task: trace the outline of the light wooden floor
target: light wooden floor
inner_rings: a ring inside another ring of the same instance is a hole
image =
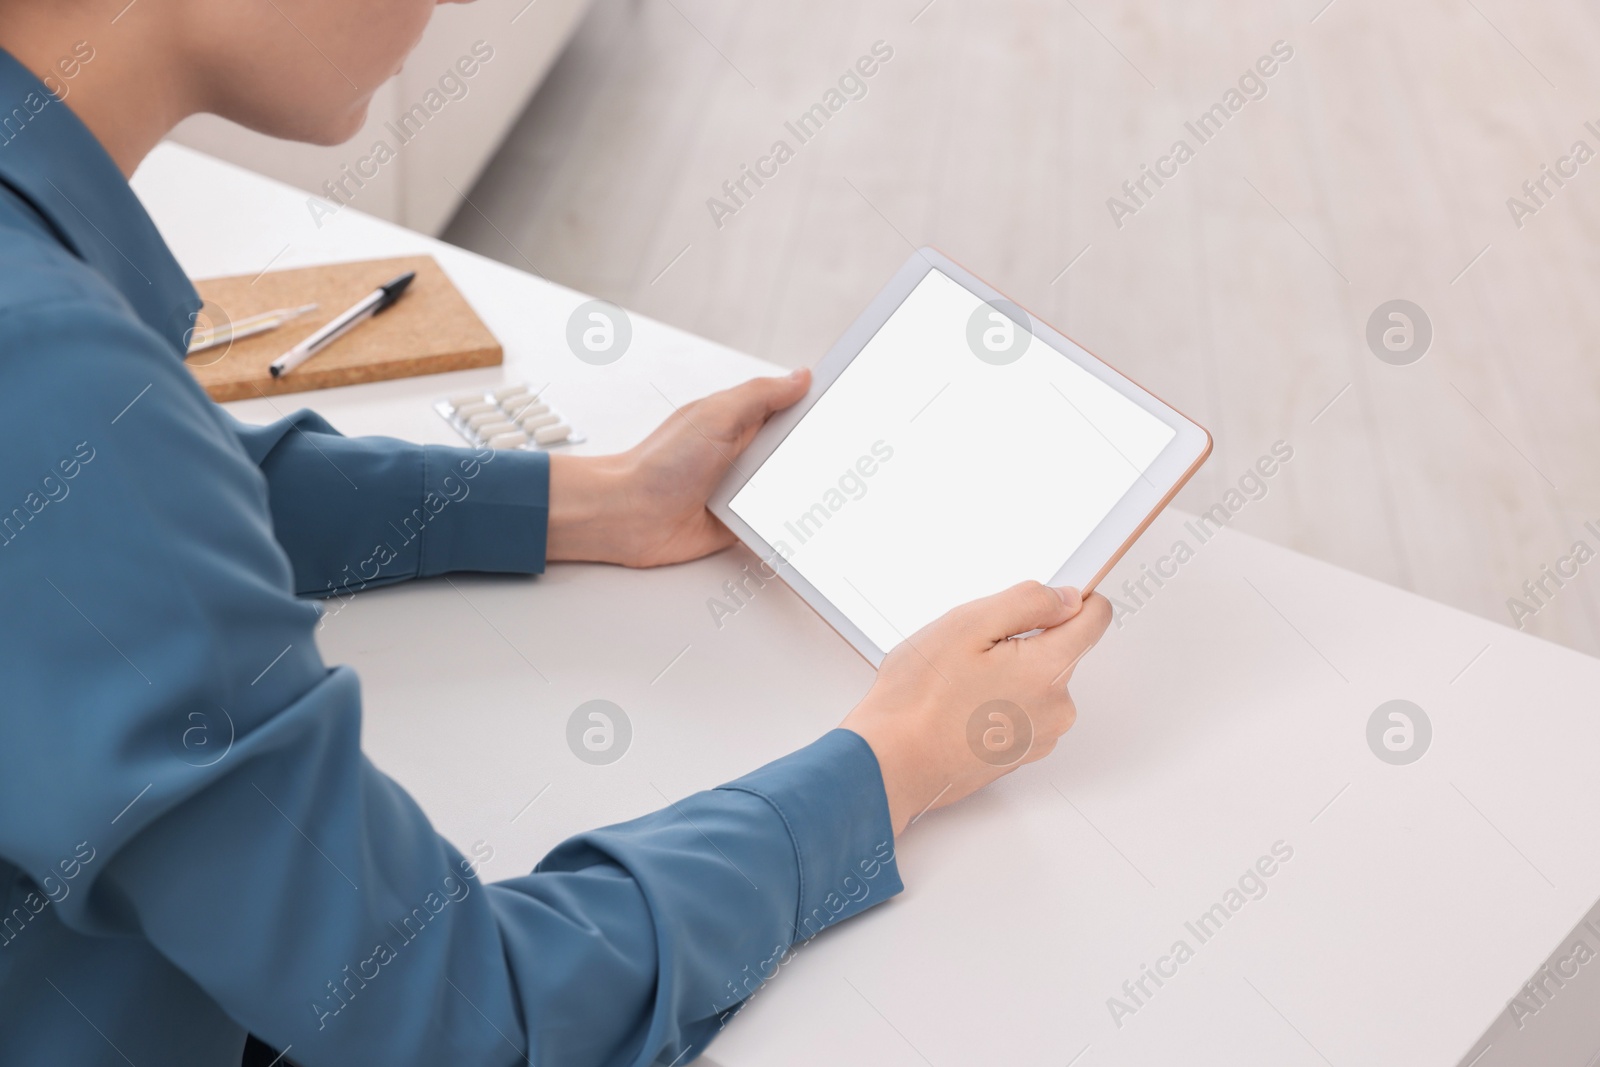
[[[820,356],[916,244],[934,244],[1211,428],[1216,455],[1178,503],[1205,509],[1280,438],[1295,455],[1237,527],[1495,620],[1510,621],[1507,601],[1581,539],[1600,551],[1600,454],[1600,301],[1600,158],[1585,165],[1518,228],[1505,202],[1581,138],[1600,152],[1600,67],[1600,15],[1574,0],[1526,6],[1507,0],[1238,0],[1209,6],[1170,0],[710,0],[601,0],[447,233],[451,240],[776,362],[798,366]],[[797,143],[784,128],[880,39],[895,53],[850,104],[719,229],[705,202],[779,138]],[[1186,131],[1278,39],[1294,47],[1261,100],[1248,103],[1119,229],[1105,203]],[[1529,631],[1600,654],[1600,559],[1594,560],[1527,622]],[[1370,312],[1393,297],[1421,304],[1434,324],[1433,349],[1411,367],[1379,363],[1363,339]]]

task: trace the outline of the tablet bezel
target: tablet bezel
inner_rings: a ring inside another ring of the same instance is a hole
[[[708,501],[709,510],[768,565],[763,570],[777,572],[810,606],[876,668],[886,654],[792,566],[784,566],[777,551],[730,508],[731,501],[929,273],[936,269],[986,303],[1001,303],[1026,315],[1033,342],[1043,342],[1173,429],[1175,434],[1156,459],[1050,579],[1049,584],[1092,591],[1209,456],[1213,439],[1202,427],[1025,309],[1016,308],[1004,295],[933,248],[918,249],[813,369],[812,381],[805,398],[772,418],[759,432]]]

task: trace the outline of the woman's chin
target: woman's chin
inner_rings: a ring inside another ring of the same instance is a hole
[[[320,146],[335,146],[347,142],[359,132],[366,121],[370,100],[369,95],[339,115],[329,116],[311,128],[300,131],[293,139]]]

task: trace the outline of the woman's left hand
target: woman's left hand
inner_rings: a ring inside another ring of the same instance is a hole
[[[810,371],[800,370],[786,377],[758,378],[682,406],[636,447],[618,455],[595,457],[552,455],[547,558],[615,563],[635,567],[649,567],[701,558],[734,542],[734,535],[706,509],[707,499],[768,418],[803,398],[810,384]]]

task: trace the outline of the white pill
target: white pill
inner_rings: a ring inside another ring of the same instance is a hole
[[[522,428],[530,432],[537,430],[542,427],[554,425],[560,422],[559,416],[549,412],[529,416],[524,416],[520,421]]]
[[[504,400],[509,397],[529,391],[526,383],[516,383],[504,386],[494,391],[493,395],[496,400]]]
[[[491,405],[488,410],[473,413],[467,420],[468,425],[475,430],[485,425],[493,423],[506,421],[504,415],[498,408]]]
[[[571,427],[563,423],[559,423],[538,429],[534,433],[534,439],[538,444],[546,445],[560,442],[566,440],[571,433]]]
[[[520,447],[528,441],[527,435],[520,432],[508,432],[494,436],[488,440],[488,447],[496,449],[514,449]]]
[[[480,413],[495,411],[496,405],[484,401],[480,398],[476,403],[461,405],[455,408],[455,413],[458,417],[467,418]]]
[[[499,406],[504,410],[510,413],[514,414],[517,409],[525,405],[529,402],[530,398],[526,393],[522,393],[499,399]]]
[[[481,392],[473,392],[454,395],[447,400],[453,409],[458,409],[468,405],[484,402],[485,394]]]
[[[518,426],[514,423],[502,420],[497,422],[489,423],[476,428],[478,435],[487,440],[500,435],[520,432]]]
[[[530,414],[537,414],[548,410],[548,406],[538,402],[538,397],[531,395],[523,395],[515,397],[503,402],[501,406],[513,417]]]

